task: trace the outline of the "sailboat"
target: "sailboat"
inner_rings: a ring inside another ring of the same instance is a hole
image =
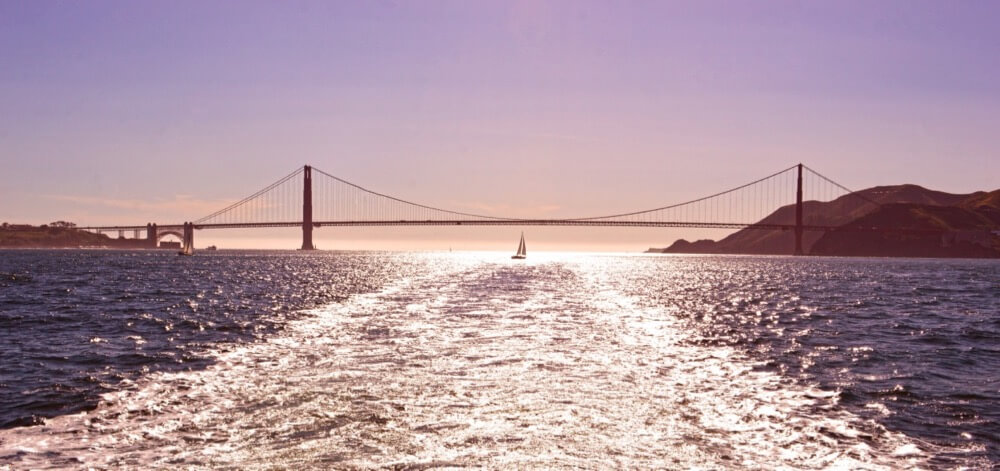
[[[526,259],[526,248],[524,236],[522,231],[519,245],[516,254],[511,257],[513,259]]]

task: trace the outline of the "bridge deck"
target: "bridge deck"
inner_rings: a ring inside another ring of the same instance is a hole
[[[608,221],[531,219],[462,220],[369,220],[347,221],[313,221],[313,227],[412,226],[540,226],[587,227],[664,227],[726,229],[740,229],[793,230],[796,225],[780,224],[716,223],[700,222],[645,221]],[[300,221],[277,222],[195,224],[195,229],[228,229],[261,228],[300,227],[304,224]],[[147,226],[88,226],[78,228],[83,230],[108,231],[145,230]],[[157,225],[158,230],[183,229],[183,224]],[[803,226],[805,230],[821,231],[832,230],[833,226]]]
[[[562,227],[646,227],[720,229],[737,230],[742,229],[794,231],[796,226],[792,224],[728,223],[662,221],[605,221],[561,219],[502,219],[490,220],[456,219],[454,220],[365,220],[313,221],[313,227],[371,227],[394,226],[539,226]],[[845,227],[818,225],[802,225],[803,231],[822,232],[829,232],[837,229],[855,232],[884,232],[914,234],[936,234],[946,232],[939,230],[881,227]],[[194,224],[194,228],[199,230],[224,229],[302,227],[302,221],[284,221],[277,222]],[[77,229],[91,231],[126,231],[145,230],[147,226],[84,226]],[[183,230],[183,224],[157,225],[158,231],[171,230]]]

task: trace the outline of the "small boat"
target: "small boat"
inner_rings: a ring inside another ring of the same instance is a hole
[[[513,259],[526,259],[526,248],[524,236],[522,231],[519,245],[516,254],[511,257]]]
[[[217,250],[217,247],[214,245],[209,245],[211,246],[207,246],[204,250],[213,251]]]

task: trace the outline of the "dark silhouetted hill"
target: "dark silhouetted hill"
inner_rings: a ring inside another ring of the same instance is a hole
[[[825,234],[812,246],[811,255],[867,256],[952,257],[1000,257],[1000,224],[983,211],[959,206],[940,206],[898,203],[885,205],[877,210]],[[863,230],[874,226],[894,228],[895,232],[877,232]]]
[[[963,248],[967,243],[987,248],[992,247],[988,231],[1000,229],[1000,191],[953,194],[928,189],[915,185],[908,184],[871,188],[827,202],[807,201],[803,203],[803,223],[807,225],[840,227],[829,234],[816,231],[806,231],[803,236],[804,252],[829,255],[895,255],[889,251],[879,252],[878,247],[888,247],[890,241],[907,241],[902,232],[884,234],[878,238],[871,232],[858,231],[862,227],[898,227],[910,229],[911,234],[925,230],[924,241],[900,252],[910,256],[988,256],[995,248],[984,252]],[[692,243],[680,239],[666,249],[649,249],[650,252],[676,253],[747,254],[792,254],[794,249],[794,231],[743,229],[717,242],[705,240]],[[763,224],[795,225],[795,204],[780,208],[759,222]],[[929,250],[931,244],[929,232],[938,232],[938,245],[942,250]],[[828,239],[814,251],[813,247],[823,238]],[[972,237],[974,233],[982,234],[986,239]],[[903,210],[898,204],[909,205]]]
[[[658,249],[652,248],[646,251],[649,253],[711,253],[716,243],[715,241],[707,239],[690,242],[683,239],[679,239],[666,249]]]
[[[114,240],[103,234],[97,234],[66,227],[15,225],[8,225],[0,229],[0,248],[65,248],[88,247],[107,247],[114,245]]]

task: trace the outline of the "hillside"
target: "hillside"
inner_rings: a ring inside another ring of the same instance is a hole
[[[65,227],[15,225],[0,228],[0,248],[64,248],[87,247],[101,247],[113,245],[113,240],[106,235],[87,232]]]
[[[961,202],[957,206],[975,211],[980,215],[988,219],[995,224],[1000,225],[1000,190],[996,190],[988,193],[984,192],[977,193],[972,195]]]
[[[886,205],[831,232],[825,234],[813,245],[810,255],[868,256],[953,257],[1000,257],[1000,224],[989,216],[990,208],[985,211],[958,206],[939,206],[900,203]],[[890,226],[899,232],[871,232],[862,229],[870,226]]]
[[[950,194],[909,184],[876,187],[856,192],[861,196],[846,195],[829,202],[808,201],[803,203],[803,224],[808,225],[844,227],[829,234],[808,231],[803,234],[803,248],[806,253],[837,255],[860,254],[873,255],[879,252],[873,247],[886,247],[890,240],[900,240],[900,234],[885,235],[884,244],[871,239],[873,234],[859,235],[858,227],[891,225],[918,230],[945,232],[952,231],[986,231],[1000,228],[1000,190],[967,194]],[[666,249],[650,249],[651,252],[676,253],[783,254],[792,254],[794,247],[794,232],[742,229],[717,242],[705,240],[692,243],[680,239]],[[790,205],[779,208],[760,223],[791,225],[795,220],[795,205]],[[960,255],[961,250],[952,245],[950,249],[927,256],[946,256],[937,253],[954,253],[958,256],[989,256],[985,255]],[[820,250],[814,251],[813,247],[823,238],[827,239]],[[891,206],[897,204],[912,205],[906,210]],[[924,253],[915,248],[906,253]],[[919,246],[926,249],[929,240]],[[938,245],[949,243],[938,240]],[[879,203],[881,207],[865,199]]]

